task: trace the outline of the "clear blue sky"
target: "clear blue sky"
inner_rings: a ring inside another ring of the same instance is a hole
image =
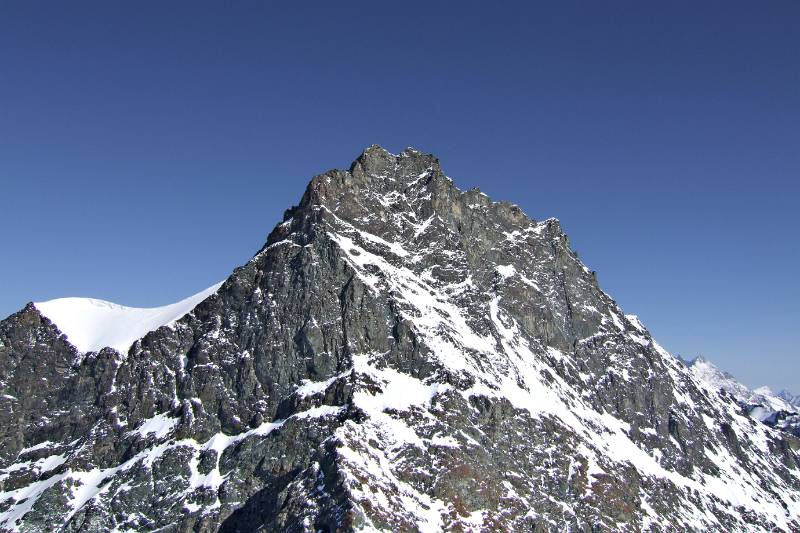
[[[0,315],[6,316],[29,301],[76,295],[97,297],[135,306],[152,306],[177,300],[222,279],[256,252],[285,209],[298,201],[311,175],[347,165],[368,145],[376,142],[395,152],[409,145],[439,155],[446,172],[463,188],[478,186],[493,198],[517,202],[532,218],[560,217],[576,250],[626,312],[638,314],[667,349],[685,356],[704,354],[749,384],[800,389],[798,244],[800,176],[800,2],[552,2],[550,7],[528,3],[341,3],[195,2],[15,2],[0,2],[0,280]]]

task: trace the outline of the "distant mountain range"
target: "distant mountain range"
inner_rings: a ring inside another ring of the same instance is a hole
[[[760,387],[752,390],[739,382],[729,373],[721,370],[705,358],[699,357],[684,362],[696,377],[710,389],[716,391],[724,391],[732,396],[741,406],[748,415],[773,427],[800,436],[800,397],[785,390],[774,394],[769,387]]]
[[[796,407],[800,407],[800,394],[794,394],[787,390],[784,389],[776,393],[777,397]],[[769,391],[768,387],[764,388]]]

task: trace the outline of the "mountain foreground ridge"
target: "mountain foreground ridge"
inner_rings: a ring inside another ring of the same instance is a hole
[[[557,220],[532,221],[514,204],[492,201],[478,190],[460,191],[442,171],[436,157],[409,148],[397,156],[372,145],[346,170],[333,170],[312,178],[299,205],[288,210],[261,250],[189,311],[140,337],[126,350],[81,351],[34,303],[0,322],[0,531],[486,531],[490,530],[573,531],[800,531],[800,439],[754,420],[729,393],[709,385],[657,344],[639,320],[622,312],[572,250]]]

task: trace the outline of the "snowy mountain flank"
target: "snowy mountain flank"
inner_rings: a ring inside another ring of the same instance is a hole
[[[461,192],[445,174],[434,156],[409,149],[397,156],[373,145],[346,170],[332,170],[312,178],[298,206],[288,209],[261,249],[222,283],[178,304],[155,310],[135,310],[93,300],[59,300],[29,305],[0,323],[0,531],[294,531],[800,531],[800,438],[754,418],[742,398],[709,380],[701,363],[688,366],[662,349],[636,317],[624,313],[572,250],[557,220],[532,221],[514,204],[492,201],[477,189]]]

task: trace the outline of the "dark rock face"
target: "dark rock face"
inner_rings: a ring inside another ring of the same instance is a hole
[[[743,416],[734,400],[705,386],[658,345],[635,317],[626,317],[572,250],[557,221],[534,222],[512,204],[492,202],[477,190],[462,192],[443,174],[435,157],[409,149],[398,156],[372,146],[346,171],[334,170],[313,178],[299,206],[290,209],[259,252],[187,316],[140,339],[124,355],[109,349],[81,355],[32,304],[0,323],[0,468],[0,529],[30,531],[319,531],[382,530],[639,531],[643,530],[800,531],[800,440]]]

